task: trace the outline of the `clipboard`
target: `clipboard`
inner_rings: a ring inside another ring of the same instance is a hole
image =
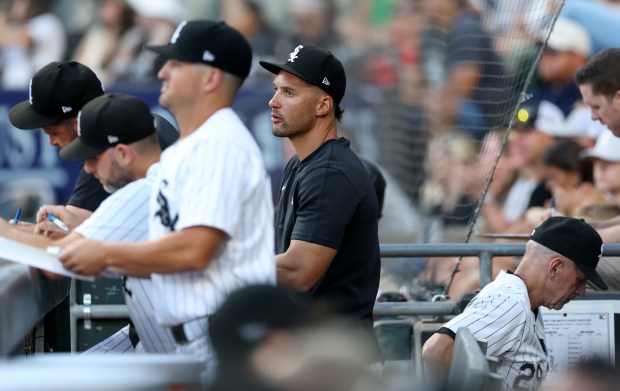
[[[2,237],[0,237],[0,259],[20,263],[40,269],[46,270],[61,275],[87,281],[94,281],[96,277],[79,275],[71,272],[65,269],[60,262],[57,255],[45,250]]]

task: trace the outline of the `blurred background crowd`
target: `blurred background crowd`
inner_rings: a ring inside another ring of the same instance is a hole
[[[31,75],[48,62],[73,59],[91,67],[109,90],[158,91],[157,71],[162,62],[143,45],[167,43],[180,20],[200,18],[222,19],[243,32],[253,47],[256,65],[244,88],[251,94],[260,90],[260,100],[247,100],[240,112],[267,112],[272,76],[258,68],[259,59],[285,59],[300,42],[329,48],[344,63],[348,79],[343,130],[359,153],[381,167],[387,183],[380,227],[381,242],[459,242],[483,239],[473,233],[529,233],[552,204],[562,214],[600,219],[620,214],[620,142],[603,126],[592,120],[573,81],[574,72],[599,50],[620,46],[620,1],[605,0],[261,0],[0,0],[0,95],[6,96],[13,91],[26,95]],[[408,296],[415,296],[417,278],[441,286],[453,267],[453,259],[406,260],[383,263],[394,277],[385,279],[383,291],[391,291],[408,281]],[[279,170],[290,155],[291,148],[270,141],[268,116],[248,115],[248,125],[265,151],[268,164],[277,184]],[[10,167],[12,147],[28,148],[15,133],[0,153],[0,167]],[[459,278],[466,287],[476,279],[477,265],[464,260]],[[0,123],[0,133],[11,131],[9,123]],[[2,117],[11,102],[0,102]],[[5,185],[10,175],[4,171],[0,183]],[[27,177],[28,161],[20,172]],[[42,146],[37,153],[48,154]]]

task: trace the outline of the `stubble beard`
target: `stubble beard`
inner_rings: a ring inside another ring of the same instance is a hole
[[[105,191],[111,194],[133,181],[133,177],[132,173],[128,170],[123,169],[117,162],[113,160],[112,163],[112,171],[113,175],[111,175],[112,178],[106,182],[101,182],[103,187]]]
[[[291,125],[283,122],[278,125],[272,125],[272,133],[274,136],[283,138],[285,137],[290,138],[296,136],[305,132],[302,126],[296,126],[295,124]]]

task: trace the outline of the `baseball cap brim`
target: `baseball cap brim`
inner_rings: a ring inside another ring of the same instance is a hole
[[[45,116],[38,113],[31,107],[29,100],[26,100],[14,106],[9,112],[9,119],[12,125],[19,129],[26,130],[35,130],[55,123],[61,120],[61,119]]]
[[[82,162],[91,158],[106,150],[106,148],[97,147],[93,147],[86,144],[78,138],[75,138],[72,142],[61,149],[59,154],[62,159],[69,162]]]
[[[583,272],[587,279],[600,289],[604,290],[608,290],[608,286],[597,272],[593,269],[575,262],[576,266]]]
[[[285,64],[277,64],[264,61],[259,61],[259,64],[265,69],[273,74],[278,75],[281,70],[288,72],[296,76],[313,85],[314,84],[309,77]]]
[[[179,51],[177,47],[172,44],[167,45],[162,45],[146,46],[147,49],[152,51],[168,59],[174,59],[182,61],[195,62],[195,61],[191,56],[185,55]]]

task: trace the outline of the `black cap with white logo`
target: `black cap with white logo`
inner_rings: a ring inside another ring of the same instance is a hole
[[[118,144],[130,144],[141,140],[155,133],[155,120],[147,104],[138,98],[126,94],[114,93],[99,97],[86,104],[78,115],[78,138],[60,150],[60,157],[65,160],[74,162],[87,160]]]
[[[530,239],[570,259],[585,275],[594,284],[601,289],[607,290],[608,286],[598,273],[595,271],[603,252],[603,242],[597,231],[582,219],[559,216],[555,216],[547,219],[532,232]]]
[[[270,72],[277,75],[282,69],[320,88],[327,93],[334,99],[336,104],[339,104],[345,94],[346,86],[346,75],[342,64],[331,52],[313,45],[298,45],[289,55],[287,62],[283,64],[277,64],[264,61],[259,62],[261,66]]]
[[[85,104],[94,98],[104,94],[103,85],[94,72],[86,66],[74,61],[53,62],[45,66],[35,73],[30,82],[29,99],[14,106],[9,112],[10,122],[17,128],[27,130],[36,129],[53,124],[64,119],[75,117]]]
[[[250,71],[252,60],[252,51],[250,45],[240,32],[223,22],[204,20],[182,21],[172,36],[168,45],[156,46],[147,46],[147,48],[167,58],[174,59],[181,61],[207,64],[242,78],[246,78]]]

